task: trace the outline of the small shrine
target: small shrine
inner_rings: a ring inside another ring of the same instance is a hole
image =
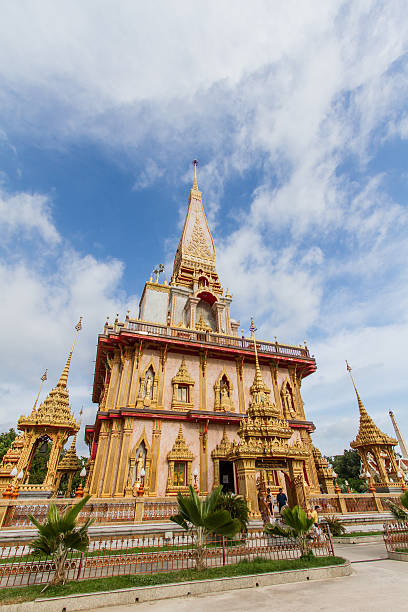
[[[75,441],[60,463],[61,452],[69,438],[76,435],[80,428],[80,424],[71,413],[67,383],[72,355],[78,333],[82,327],[81,319],[75,328],[76,331],[73,344],[63,371],[57,384],[49,393],[43,403],[37,407],[39,393],[29,416],[20,416],[16,428],[23,433],[16,438],[0,464],[0,490],[8,490],[13,489],[21,497],[50,497],[56,494],[62,475],[68,473],[71,484],[74,472],[80,469],[75,450]],[[51,450],[47,465],[47,470],[43,483],[39,484],[30,483],[30,469],[36,452],[45,444],[51,442]],[[46,373],[41,380],[46,380]],[[75,468],[75,458],[78,462]]]
[[[350,375],[357,399],[360,415],[360,419],[359,430],[355,440],[350,443],[351,448],[356,449],[361,457],[364,472],[370,488],[374,487],[377,492],[389,492],[401,489],[404,484],[402,477],[397,464],[394,448],[397,444],[397,440],[388,436],[379,429],[368,414],[359,395],[351,372],[351,368],[346,361],[348,371]]]
[[[291,499],[289,501],[291,505],[298,504],[306,507],[307,493],[305,488],[306,462],[309,456],[308,449],[300,439],[295,440],[289,445],[289,441],[292,437],[293,433],[287,421],[270,398],[270,390],[263,381],[259,363],[255,337],[254,333],[256,329],[251,319],[251,338],[254,344],[255,360],[255,375],[253,383],[250,389],[250,400],[246,419],[242,419],[238,430],[239,442],[232,445],[230,456],[236,467],[239,490],[248,503],[251,518],[261,518],[260,507],[257,496],[264,496],[272,474],[281,471],[290,484],[287,488]],[[257,472],[259,475],[257,483]]]

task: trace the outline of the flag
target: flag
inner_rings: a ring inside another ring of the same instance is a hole
[[[81,316],[79,321],[77,325],[76,324],[75,329],[78,333],[82,328],[82,316]]]
[[[351,370],[350,364],[349,366],[347,359],[346,361],[346,365],[348,373],[349,372],[351,372],[352,368]]]
[[[41,378],[41,381],[44,382],[47,380],[47,370],[48,372],[47,368],[44,372],[44,373]]]

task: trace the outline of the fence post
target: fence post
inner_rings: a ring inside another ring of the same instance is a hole
[[[376,506],[378,512],[384,512],[383,505],[381,499],[377,494],[376,492],[372,492],[372,495],[374,499],[374,502]]]
[[[347,507],[345,501],[343,494],[339,494],[341,493],[337,494],[338,499],[340,508],[342,514],[344,514],[348,513]]]
[[[0,528],[7,526],[6,523],[6,517],[8,513],[8,510],[10,503],[8,500],[4,500],[1,504],[0,509]]]
[[[140,523],[143,521],[144,501],[143,499],[137,499],[139,500],[135,500],[135,504],[134,523]]]
[[[225,538],[226,537],[222,536],[222,551],[223,567],[225,564]]]
[[[82,567],[84,555],[83,551],[81,554],[78,570],[77,577],[76,579],[79,580],[80,578]]]

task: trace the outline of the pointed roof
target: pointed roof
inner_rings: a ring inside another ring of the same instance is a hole
[[[266,385],[263,380],[259,364],[255,334],[256,328],[254,324],[253,318],[251,318],[251,324],[250,328],[251,334],[251,338],[254,344],[255,360],[255,373],[254,380],[250,389],[251,395],[261,394],[261,393],[269,395],[271,391]]]
[[[179,369],[177,373],[172,379],[172,383],[185,384],[194,386],[195,382],[188,372],[185,360],[185,357],[183,356]]]
[[[369,445],[384,445],[395,446],[398,441],[390,437],[379,429],[368,414],[359,395],[355,382],[351,373],[351,369],[347,362],[346,362],[352,383],[356,394],[360,415],[359,431],[354,441],[350,443],[351,448],[357,448]]]
[[[189,203],[186,217],[182,233],[174,261],[173,272],[173,284],[178,284],[187,285],[186,279],[189,275],[185,278],[185,270],[193,271],[197,274],[201,268],[204,273],[212,275],[213,285],[212,289],[219,293],[221,292],[215,266],[216,258],[214,243],[203,207],[202,194],[198,189],[197,174],[197,160],[194,160],[194,178],[192,187],[189,196]]]
[[[168,460],[185,460],[189,461],[193,459],[194,455],[189,449],[186,443],[183,433],[182,425],[180,424],[178,435],[171,450],[167,456]]]
[[[58,471],[67,472],[71,472],[69,471],[76,472],[81,468],[81,464],[77,456],[76,451],[76,442],[77,434],[75,433],[72,443],[69,449],[59,462],[57,469]]]
[[[74,418],[71,412],[69,401],[69,395],[67,387],[67,383],[72,355],[78,333],[81,328],[81,321],[75,326],[76,331],[73,344],[64,368],[56,386],[51,390],[44,401],[37,409],[35,404],[29,417],[20,417],[17,427],[21,430],[29,429],[34,426],[41,426],[48,425],[70,430],[73,432],[79,431],[80,425]]]

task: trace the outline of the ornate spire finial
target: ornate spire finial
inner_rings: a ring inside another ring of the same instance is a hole
[[[196,159],[194,159],[192,163],[193,163],[194,169],[194,176],[192,189],[198,190],[197,176],[197,172],[198,160]]]
[[[41,378],[41,381],[38,393],[33,407],[33,411],[35,410],[37,405],[40,394],[43,384],[47,379],[47,374],[48,370],[47,368],[44,372],[44,373]]]
[[[253,385],[259,385],[264,388],[264,385],[260,369],[258,357],[256,341],[255,336],[255,332],[257,329],[255,325],[252,316],[251,319],[251,324],[250,326],[251,338],[254,344],[255,360],[255,368],[256,368],[254,381]]]
[[[78,323],[75,327],[75,334],[72,346],[69,354],[67,360],[65,367],[57,384],[57,388],[58,387],[66,388],[68,377],[71,359],[74,348],[79,331],[82,329],[82,321],[83,317],[81,316]]]
[[[352,369],[347,360],[345,360],[346,364],[346,368],[350,375],[351,380],[355,391],[358,403],[360,414],[366,413],[366,410],[359,395],[358,391],[356,387],[354,379],[351,373]]]

